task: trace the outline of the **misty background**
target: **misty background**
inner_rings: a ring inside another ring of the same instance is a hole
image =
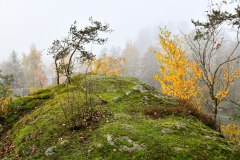
[[[194,25],[191,23],[191,19],[200,20],[204,20],[208,4],[208,0],[170,0],[166,1],[162,0],[154,0],[150,1],[144,0],[130,0],[132,1],[123,0],[119,1],[105,0],[100,1],[96,0],[6,0],[0,0],[0,60],[2,72],[15,74],[14,76],[19,78],[21,72],[23,72],[22,82],[16,82],[15,89],[32,87],[37,88],[54,83],[53,57],[48,55],[48,49],[54,40],[64,38],[68,33],[70,27],[73,22],[77,20],[77,26],[81,28],[89,24],[89,16],[95,20],[110,24],[110,28],[114,30],[112,33],[106,35],[108,42],[102,46],[92,45],[87,47],[98,56],[107,54],[118,57],[119,56],[127,57],[125,66],[127,70],[123,75],[140,79],[141,81],[159,89],[160,87],[159,83],[153,79],[153,75],[158,72],[159,64],[151,50],[160,50],[158,42],[158,37],[159,27],[166,27],[175,34],[189,33],[194,29]],[[230,115],[236,114],[236,108],[233,106],[231,110],[225,111],[224,107],[228,108],[233,104],[225,103],[222,110]],[[231,96],[233,96],[237,102],[240,102],[239,89],[233,92]],[[33,67],[36,67],[37,79],[34,79],[31,73]],[[19,94],[27,94],[28,92],[22,91],[14,90]],[[19,71],[15,70],[22,65],[23,71]],[[33,60],[37,60],[38,66],[34,66]],[[42,57],[37,57],[38,52],[41,52]],[[14,60],[14,54],[15,52],[18,57]]]
[[[91,15],[96,20],[108,23],[114,31],[108,35],[109,41],[103,46],[97,46],[91,47],[97,56],[103,48],[110,48],[113,46],[123,48],[128,40],[138,43],[140,48],[144,42],[145,46],[148,44],[156,43],[158,27],[161,26],[167,26],[171,31],[178,32],[180,29],[184,31],[190,30],[193,26],[190,21],[192,18],[197,19],[203,19],[207,4],[207,0],[200,1],[194,0],[178,0],[180,1],[170,0],[166,1],[160,0],[153,0],[150,2],[146,0],[133,0],[129,1],[125,0],[120,1],[102,0],[104,1],[90,0],[33,0],[0,0],[0,36],[0,52],[1,60],[6,60],[8,56],[13,50],[20,54],[24,52],[29,52],[30,46],[34,43],[37,48],[44,51],[44,59],[47,63],[51,63],[51,57],[46,56],[47,50],[53,41],[55,39],[66,35],[71,24],[76,20],[79,27],[81,27],[88,24],[88,19]]]

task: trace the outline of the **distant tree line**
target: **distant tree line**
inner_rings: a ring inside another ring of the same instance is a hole
[[[32,89],[41,88],[47,85],[48,80],[44,68],[45,70],[42,60],[42,55],[41,51],[37,50],[35,46],[33,44],[30,49],[29,53],[24,53],[20,56],[14,51],[10,54],[8,60],[4,61],[1,63],[2,75],[6,76],[10,74],[13,80],[10,84],[9,83],[11,89],[14,90],[26,88],[27,89]]]

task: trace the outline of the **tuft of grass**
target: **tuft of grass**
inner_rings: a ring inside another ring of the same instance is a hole
[[[202,112],[189,103],[184,101],[178,101],[178,103],[174,104],[162,103],[162,105],[153,106],[149,106],[144,109],[143,112],[144,114],[153,118],[163,118],[167,116],[179,116],[183,117],[190,116],[196,117],[198,119],[206,125],[211,128],[215,130],[217,129],[215,125],[215,122],[212,116]]]

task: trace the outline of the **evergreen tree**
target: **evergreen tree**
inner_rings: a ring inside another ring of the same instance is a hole
[[[14,80],[12,84],[11,82],[11,87],[12,89],[21,88],[23,87],[23,72],[20,58],[19,58],[17,53],[14,51],[13,50],[9,57],[8,61],[4,62],[3,65],[3,75],[12,75]]]

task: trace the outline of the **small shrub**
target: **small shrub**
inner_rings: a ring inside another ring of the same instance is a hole
[[[98,121],[102,118],[102,114],[101,105],[106,104],[107,102],[101,99],[94,91],[93,87],[93,83],[85,77],[85,79],[81,81],[78,82],[78,87],[70,87],[73,85],[66,84],[66,89],[67,93],[63,101],[59,103],[59,104],[62,109],[65,120],[71,130],[76,130],[90,126],[93,123]]]
[[[59,103],[59,104],[62,109],[65,120],[67,125],[70,130],[77,130],[88,127],[89,126],[93,123],[98,122],[103,116],[103,112],[99,106],[100,106],[102,102],[97,99],[98,98],[92,96],[90,97],[89,98],[91,102],[90,104],[85,102],[82,97],[83,96],[79,94],[72,92],[74,93],[68,93],[68,94],[65,98],[64,97],[65,101]]]
[[[221,126],[221,130],[224,136],[230,139],[230,141],[231,141],[239,145],[240,147],[240,128],[237,127],[237,122],[235,122],[235,123],[227,125],[228,126],[223,125]]]
[[[191,104],[181,99],[177,105],[169,104],[163,104],[160,106],[151,106],[143,110],[144,114],[149,116],[153,118],[162,118],[168,116],[193,116],[200,120],[202,122],[209,127],[215,130],[217,130],[214,119],[213,120],[212,116],[202,112]]]
[[[192,105],[192,104],[185,101],[180,101],[180,105],[188,110],[189,114],[189,115],[193,116],[197,118],[206,125],[211,128],[218,131],[220,126],[216,125],[216,123],[212,115],[205,113],[198,109],[199,108]]]
[[[6,120],[9,114],[13,108],[12,103],[12,98],[10,97],[6,98],[0,98],[0,119],[3,119],[3,122],[2,123]]]

